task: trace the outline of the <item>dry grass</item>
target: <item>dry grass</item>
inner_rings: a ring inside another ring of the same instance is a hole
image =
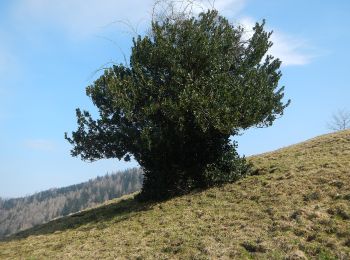
[[[82,259],[228,259],[350,259],[350,130],[333,134],[322,136],[303,143],[272,152],[248,158],[254,165],[254,175],[235,183],[180,197],[161,203],[151,204],[135,202],[132,195],[119,200],[114,200],[98,208],[92,209],[31,229],[0,243],[0,258],[7,259]]]

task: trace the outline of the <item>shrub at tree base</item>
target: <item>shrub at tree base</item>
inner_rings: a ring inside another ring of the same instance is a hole
[[[106,70],[103,75],[87,88],[87,94],[99,110],[99,119],[93,119],[89,112],[77,109],[78,130],[65,138],[73,145],[72,154],[91,161],[103,158],[116,158],[128,161],[132,155],[144,170],[144,181],[140,198],[145,199],[162,199],[194,189],[235,180],[245,173],[247,167],[243,158],[239,158],[236,149],[236,144],[230,142],[230,137],[252,126],[270,126],[277,117],[282,115],[284,108],[290,103],[283,104],[283,87],[277,86],[281,75],[279,68],[282,62],[266,54],[272,44],[269,40],[271,33],[264,31],[264,23],[255,25],[253,34],[248,40],[243,28],[234,26],[213,9],[196,17],[173,19],[168,18],[161,21],[153,21],[150,34],[146,36],[134,38],[129,65],[118,65]]]

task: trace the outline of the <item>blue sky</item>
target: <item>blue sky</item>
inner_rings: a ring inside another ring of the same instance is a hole
[[[85,87],[101,74],[101,68],[106,67],[111,62],[117,63],[124,62],[123,54],[128,56],[131,44],[132,30],[117,21],[128,21],[141,35],[148,26],[153,0],[117,0],[14,0],[0,2],[0,191],[0,197],[17,197],[54,187],[59,187],[81,182],[105,173],[136,166],[136,162],[128,163],[111,160],[88,163],[70,156],[70,146],[63,138],[64,132],[76,130],[75,108],[79,107],[90,110],[94,110],[90,101],[85,95]],[[350,2],[345,0],[324,1],[308,0],[216,0],[215,6],[234,23],[240,23],[248,28],[256,21],[261,21],[264,17],[267,22],[267,29],[275,31],[271,40],[275,43],[270,52],[283,61],[281,84],[286,86],[286,97],[291,99],[292,103],[281,119],[277,120],[272,127],[264,129],[250,129],[238,138],[240,153],[248,155],[264,152],[298,142],[328,132],[326,124],[334,111],[344,108],[349,110],[349,67],[350,53],[347,48],[350,44]]]

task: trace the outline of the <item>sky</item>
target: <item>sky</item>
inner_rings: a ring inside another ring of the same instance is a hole
[[[75,108],[95,110],[84,89],[100,76],[104,69],[114,63],[122,63],[128,58],[133,36],[146,33],[152,12],[153,0],[14,0],[0,2],[0,197],[6,198],[23,196],[54,187],[60,187],[82,182],[98,176],[136,166],[136,162],[121,162],[117,160],[105,160],[89,163],[70,156],[70,146],[64,138],[64,133],[76,130]],[[266,29],[274,31],[271,39],[274,44],[269,52],[283,61],[281,85],[285,85],[285,96],[292,101],[282,118],[275,121],[274,125],[268,128],[252,128],[233,138],[239,142],[239,153],[247,156],[273,150],[329,132],[326,125],[332,114],[339,109],[350,109],[349,103],[350,91],[349,85],[350,35],[350,1],[344,0],[323,1],[317,0],[215,0],[215,7],[234,24],[240,24],[249,29],[257,21],[266,20]]]

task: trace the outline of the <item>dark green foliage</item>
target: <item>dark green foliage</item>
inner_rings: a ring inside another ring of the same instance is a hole
[[[208,165],[204,175],[208,186],[215,184],[216,186],[221,184],[235,181],[244,176],[248,173],[251,167],[246,161],[244,157],[240,158],[236,150],[236,145],[229,144],[226,148],[227,149],[219,159],[217,162]]]
[[[281,62],[268,55],[264,57],[272,44],[269,40],[271,33],[263,31],[264,23],[255,25],[253,37],[245,39],[243,29],[232,25],[215,10],[200,14],[197,18],[172,20],[168,19],[152,23],[151,33],[147,36],[134,39],[129,66],[119,65],[106,70],[103,75],[87,88],[87,94],[99,110],[99,118],[95,121],[88,112],[77,109],[78,129],[66,138],[73,146],[72,155],[90,161],[105,158],[115,158],[129,160],[132,155],[144,170],[144,181],[141,195],[142,199],[163,199],[174,194],[183,193],[195,188],[201,188],[217,183],[234,180],[244,173],[245,167],[235,151],[235,146],[230,143],[230,137],[235,135],[240,131],[253,126],[270,126],[289,103],[283,104],[283,87],[277,86],[281,75],[279,69]]]

